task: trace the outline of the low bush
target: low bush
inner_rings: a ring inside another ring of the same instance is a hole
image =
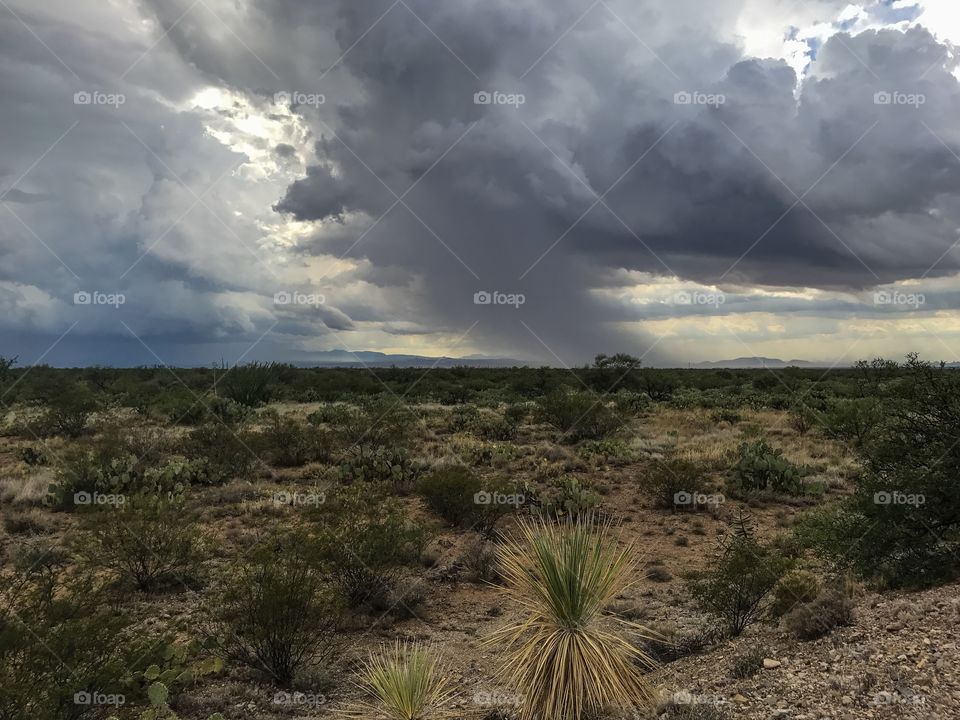
[[[451,466],[435,470],[420,481],[418,488],[430,509],[452,524],[464,528],[473,529],[485,536],[491,535],[499,518],[514,511],[523,498],[516,488],[511,488],[505,483],[498,483],[494,486],[484,482],[473,471],[463,466]]]
[[[742,443],[738,451],[739,457],[734,469],[735,480],[739,489],[748,492],[769,490],[796,495],[801,494],[803,489],[803,478],[808,471],[792,463],[783,456],[783,451],[770,445],[765,439]]]
[[[405,568],[416,565],[428,538],[425,528],[407,517],[396,502],[387,498],[382,490],[366,483],[340,488],[328,497],[326,503],[316,509],[316,518],[320,523],[317,548],[321,561],[325,563],[335,585],[350,607],[390,605],[390,598]]]
[[[821,584],[817,577],[811,573],[803,570],[794,570],[784,575],[778,582],[773,591],[773,600],[769,609],[770,616],[774,618],[780,618],[798,605],[810,602],[817,597],[821,589]]]
[[[496,548],[493,542],[481,536],[471,540],[466,544],[460,560],[469,580],[473,582],[484,583],[495,583],[501,580],[499,565],[496,555]]]
[[[242,365],[236,365],[225,370],[217,380],[217,390],[223,396],[240,404],[250,407],[256,407],[267,403],[272,396],[272,386],[280,366],[275,363],[264,363],[254,362]]]
[[[33,433],[39,436],[61,435],[71,438],[77,438],[85,432],[90,416],[100,407],[97,397],[85,384],[78,382],[68,382],[64,384],[44,385],[44,389],[37,399],[42,405],[43,411],[39,418],[32,424]]]
[[[384,648],[378,653],[371,655],[364,665],[361,674],[360,686],[365,692],[365,699],[360,704],[358,717],[376,717],[391,720],[423,720],[450,712],[445,706],[455,692],[453,678],[438,662],[423,645],[396,642],[394,648]]]
[[[79,543],[80,553],[87,564],[95,570],[104,570],[118,581],[130,585],[143,592],[150,592],[163,585],[182,585],[188,588],[194,579],[203,548],[203,538],[198,526],[185,513],[181,501],[171,498],[140,494],[128,497],[121,508],[102,510],[84,516],[84,533]]]
[[[219,422],[208,422],[192,430],[187,436],[182,447],[183,453],[190,459],[203,463],[205,484],[214,485],[222,484],[233,479],[245,477],[258,465],[262,464],[252,447],[256,443],[249,432],[241,428],[231,428]]]
[[[783,623],[788,630],[801,640],[813,640],[827,635],[837,627],[852,625],[854,620],[854,605],[850,596],[841,589],[835,588],[825,588],[812,601],[799,604],[783,617]]]
[[[562,433],[561,441],[572,444],[587,439],[601,439],[615,432],[622,424],[618,418],[607,406],[603,398],[590,393],[571,391],[561,387],[545,395],[538,401],[538,416],[541,421],[548,423]]]
[[[424,463],[411,457],[409,452],[403,448],[373,447],[363,445],[354,448],[346,458],[339,464],[339,474],[340,482],[347,485],[358,483],[382,483],[398,493],[406,493],[413,489],[425,467]]]
[[[265,427],[253,438],[258,455],[268,460],[271,464],[282,467],[298,467],[312,461],[324,461],[329,458],[331,447],[329,439],[324,432],[314,427],[305,426],[294,418],[283,416],[276,412],[265,413]]]
[[[763,650],[757,647],[753,647],[744,652],[734,656],[731,666],[730,672],[732,677],[738,679],[744,679],[749,678],[757,674],[763,667],[763,660],[765,656]]]
[[[736,636],[763,616],[769,596],[779,580],[791,565],[791,560],[775,549],[761,544],[755,537],[748,517],[741,515],[731,526],[721,545],[718,555],[708,570],[691,574],[688,581],[688,589],[699,606],[716,618],[727,634]]]
[[[211,633],[220,651],[226,659],[259,671],[281,686],[289,686],[299,671],[320,664],[332,655],[336,617],[333,605],[325,589],[322,572],[311,560],[306,539],[295,534],[257,546],[247,563],[231,568],[221,598],[210,609]]]
[[[704,494],[706,480],[704,468],[696,462],[678,458],[667,458],[653,464],[646,472],[641,481],[644,488],[650,495],[657,507],[674,510],[698,510],[697,496]]]

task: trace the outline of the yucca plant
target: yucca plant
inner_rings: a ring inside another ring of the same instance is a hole
[[[425,646],[398,642],[391,648],[385,647],[367,660],[361,673],[360,684],[368,697],[350,714],[366,718],[382,718],[390,720],[425,720],[446,715],[445,704],[453,694],[451,679],[439,662]]]
[[[521,522],[517,539],[506,539],[497,551],[506,585],[503,591],[523,609],[520,619],[494,632],[485,642],[498,646],[504,654],[498,680],[515,688],[522,697],[521,716],[527,720],[580,720],[609,706],[625,708],[653,705],[653,692],[643,676],[654,664],[652,659],[625,639],[623,630],[632,630],[645,637],[643,627],[601,616],[602,609],[639,576],[632,544],[618,549],[609,523],[596,523],[588,516],[580,516],[556,525],[539,520]]]

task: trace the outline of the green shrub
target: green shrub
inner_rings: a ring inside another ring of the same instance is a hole
[[[582,515],[589,515],[599,504],[599,496],[593,491],[589,485],[581,481],[576,476],[564,476],[553,480],[550,490],[544,495],[539,509],[542,514],[557,519],[568,518],[576,518]]]
[[[837,507],[809,515],[798,527],[799,536],[819,548],[820,552],[841,568],[848,568],[879,584],[891,587],[920,587],[946,582],[960,575],[960,455],[957,451],[957,419],[960,415],[960,373],[952,369],[938,368],[912,357],[902,368],[905,378],[899,385],[885,387],[888,396],[878,414],[882,419],[871,429],[859,451],[863,470],[855,477],[855,493]]]
[[[194,429],[188,434],[183,444],[183,452],[189,458],[202,463],[206,484],[215,485],[224,483],[233,479],[247,476],[256,465],[263,466],[252,447],[256,443],[250,433],[239,428],[230,428],[219,422],[208,422]]]
[[[380,395],[364,401],[357,411],[349,414],[338,428],[338,440],[341,445],[350,449],[357,447],[369,448],[405,446],[409,443],[421,421],[419,417],[400,399],[391,395]]]
[[[254,362],[228,368],[217,381],[217,389],[223,396],[240,404],[250,407],[255,407],[267,403],[272,395],[272,384],[280,366],[275,363],[264,363]]]
[[[5,578],[4,602],[0,608],[0,718],[15,720],[78,720],[83,717],[91,717],[94,707],[77,703],[74,698],[94,692],[107,696],[125,695],[128,703],[140,699],[130,687],[130,669],[140,662],[153,662],[160,647],[156,638],[133,630],[127,617],[111,608],[92,577],[64,570],[62,554],[38,547],[36,551],[18,559],[19,571]]]
[[[787,629],[801,640],[813,640],[827,635],[837,627],[852,625],[854,620],[852,599],[840,589],[826,588],[810,602],[799,604],[783,617],[783,622]]]
[[[756,675],[763,667],[764,652],[759,647],[753,647],[742,653],[735,656],[731,666],[731,676],[737,679],[745,679]]]
[[[382,488],[360,483],[340,488],[327,498],[327,502],[316,509],[315,514],[320,523],[320,539],[317,546],[319,557],[327,566],[332,580],[350,607],[372,606],[389,608],[404,568],[416,565],[428,538],[424,527],[408,518],[396,502],[386,497]]]
[[[634,454],[624,442],[617,440],[606,439],[604,440],[588,440],[579,445],[576,450],[579,457],[588,462],[600,465],[622,466],[631,462],[635,459]]]
[[[769,609],[770,616],[774,618],[780,618],[799,604],[809,603],[817,597],[821,588],[820,582],[816,576],[809,572],[802,570],[794,570],[784,575],[775,586],[773,593],[774,597]]]
[[[770,445],[765,439],[742,443],[738,449],[739,457],[734,469],[735,478],[739,488],[747,492],[769,490],[796,495],[801,494],[803,489],[803,477],[807,473],[804,468],[796,466],[783,456],[783,451]]]
[[[691,574],[688,581],[688,590],[702,609],[714,616],[727,634],[737,636],[764,614],[768,597],[780,578],[790,567],[791,561],[776,550],[757,541],[748,519],[741,515],[733,524],[721,544],[720,551],[708,570]]]
[[[164,584],[182,585],[193,581],[202,551],[203,537],[198,527],[184,512],[182,502],[168,497],[141,494],[126,498],[126,502],[118,509],[97,511],[84,517],[85,534],[80,543],[81,553],[88,565],[96,569],[105,570],[119,581],[133,586],[143,592],[149,592]]]
[[[883,408],[879,398],[869,397],[870,398],[836,399],[831,400],[826,410],[819,418],[825,433],[857,448],[865,446],[871,439],[874,432],[881,423]]]
[[[23,446],[17,448],[15,453],[16,457],[29,466],[34,467],[45,466],[49,464],[51,459],[49,454],[45,448],[36,446]]]
[[[336,623],[334,609],[324,585],[322,572],[311,560],[306,539],[296,534],[257,546],[249,561],[230,569],[220,601],[211,607],[212,633],[219,649],[227,660],[245,665],[266,675],[277,685],[288,686],[300,670],[321,663],[332,655]]]
[[[703,494],[706,481],[705,472],[702,466],[695,462],[678,458],[667,458],[656,463],[648,469],[642,481],[644,488],[651,496],[657,507],[674,510],[696,510],[699,506],[697,502],[698,496]]]
[[[306,426],[293,418],[283,416],[276,412],[265,413],[266,426],[256,437],[255,441],[259,456],[269,460],[271,464],[282,467],[299,467],[309,462],[328,459],[331,447],[328,438],[321,430]]]
[[[485,536],[492,535],[499,518],[514,511],[525,500],[520,492],[504,483],[498,483],[494,486],[484,482],[468,468],[460,465],[435,470],[420,481],[418,488],[430,509],[452,524],[462,528],[473,529]]]
[[[621,422],[605,403],[603,398],[590,393],[570,391],[565,388],[560,388],[549,393],[541,398],[538,403],[538,414],[541,421],[548,423],[563,433],[561,440],[572,444],[585,439],[602,439],[619,429]]]
[[[77,382],[68,382],[63,385],[56,385],[45,390],[39,399],[44,405],[44,411],[33,427],[35,434],[40,436],[61,435],[74,439],[84,433],[90,416],[98,409],[99,403],[93,392],[84,384]]]
[[[421,461],[412,459],[405,449],[397,448],[358,446],[340,463],[339,470],[340,482],[348,485],[356,483],[383,483],[403,494],[412,490],[425,467]]]

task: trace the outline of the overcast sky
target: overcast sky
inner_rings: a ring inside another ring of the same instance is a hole
[[[844,362],[916,351],[932,359],[960,360],[960,59],[960,7],[955,0],[840,2],[826,0],[326,0],[0,0],[0,355],[55,364],[203,364],[255,359],[309,361],[319,351],[339,349],[454,356],[480,354],[556,364],[584,362],[598,352],[629,351],[653,365],[753,356]]]

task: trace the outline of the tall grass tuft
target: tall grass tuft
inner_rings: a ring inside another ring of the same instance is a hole
[[[498,552],[508,596],[522,608],[520,619],[494,632],[485,642],[498,646],[504,654],[498,679],[515,688],[522,697],[521,716],[527,720],[579,720],[612,705],[623,708],[653,706],[654,693],[642,675],[654,665],[653,659],[630,643],[619,630],[633,629],[643,636],[643,628],[615,618],[603,618],[600,611],[639,576],[632,544],[618,549],[609,523],[595,523],[593,518],[581,516],[556,525],[537,520],[520,523],[518,538],[505,540]]]
[[[379,653],[371,655],[361,673],[360,683],[369,699],[359,705],[352,714],[361,717],[387,718],[391,720],[424,720],[445,714],[444,704],[449,700],[453,693],[451,680],[435,657],[421,644],[397,643],[391,648],[384,647]]]

